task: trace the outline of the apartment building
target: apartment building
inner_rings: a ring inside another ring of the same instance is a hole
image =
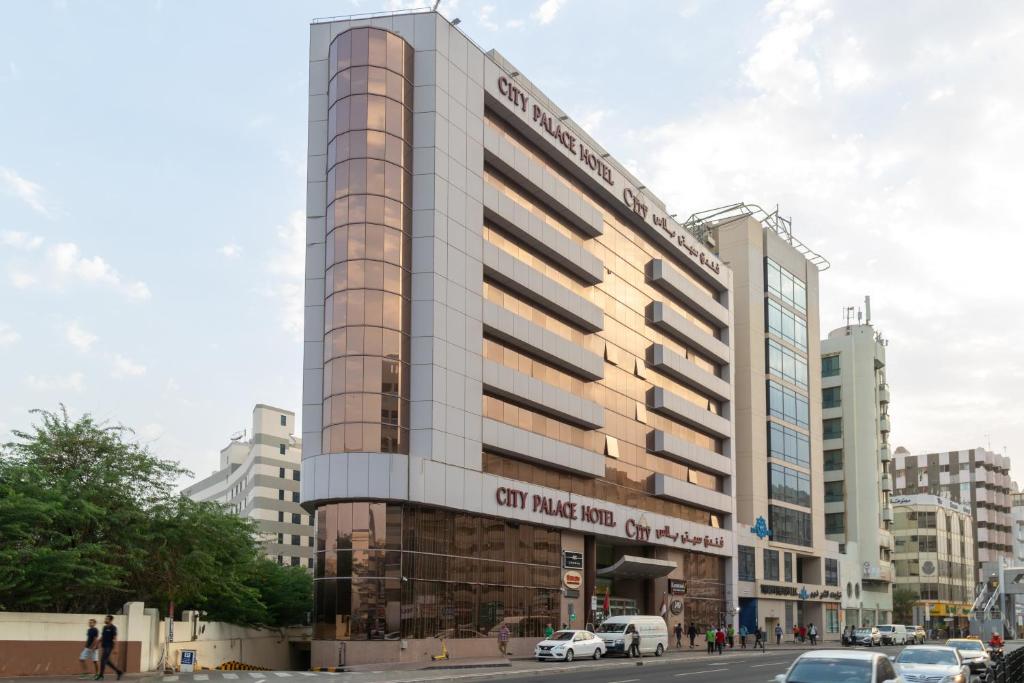
[[[1013,559],[1013,518],[1011,508],[1011,492],[1014,486],[1009,474],[1010,458],[979,447],[974,449],[914,455],[901,448],[897,449],[895,456],[895,494],[902,495],[925,493],[968,505],[975,524],[974,540],[975,544],[976,580],[982,580],[981,563]]]
[[[821,345],[823,464],[825,518],[825,531],[828,538],[838,543],[857,575],[846,577],[856,582],[854,595],[844,597],[845,624],[867,626],[888,623],[892,620],[892,563],[893,537],[889,530],[894,515],[888,501],[894,484],[889,469],[891,454],[888,438],[891,428],[889,410],[890,390],[886,377],[886,341],[871,323],[869,298],[865,300],[866,319],[854,321],[852,308],[847,310],[848,324],[831,331]]]
[[[251,431],[247,430],[237,435],[221,450],[218,470],[184,489],[182,494],[198,501],[213,501],[228,506],[232,512],[255,521],[267,556],[281,564],[313,568],[313,531],[311,515],[300,506],[299,492],[300,482],[301,440],[294,436],[295,412],[258,403],[253,410]]]
[[[893,522],[895,579],[893,587],[908,589],[918,596],[914,611],[914,622],[936,629],[962,629],[968,626],[970,608],[974,602],[977,570],[976,565],[974,527],[969,505],[931,494],[896,495],[891,500],[894,512]]]
[[[815,624],[825,638],[837,638],[840,630],[841,576],[838,548],[826,538],[822,452],[822,431],[818,273],[829,265],[793,236],[790,223],[775,212],[768,214],[755,207],[742,204],[693,215],[686,223],[711,246],[733,273],[733,324],[730,331],[735,356],[731,368],[734,387],[735,471],[739,621],[751,630],[758,625],[771,631],[777,623],[788,633],[794,625]]]
[[[336,665],[342,652],[349,662],[419,659],[438,652],[440,633],[464,655],[491,655],[502,625],[530,648],[548,623],[592,627],[610,614],[664,614],[670,622],[720,623],[735,616],[731,271],[675,219],[660,201],[498,51],[485,52],[436,12],[413,12],[315,23],[310,28],[309,148],[302,476],[302,502],[317,520],[313,665]],[[824,569],[805,563],[808,581]]]

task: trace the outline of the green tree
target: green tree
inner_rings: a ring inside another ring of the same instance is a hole
[[[894,623],[901,623],[908,624],[913,623],[913,608],[919,597],[917,592],[908,588],[896,587],[893,591],[893,615]]]
[[[0,609],[13,611],[110,612],[129,600],[143,600],[165,612],[169,608],[206,610],[208,618],[245,625],[278,626],[303,622],[312,600],[311,579],[303,569],[281,567],[263,558],[254,523],[231,514],[217,504],[196,502],[174,493],[174,482],[188,472],[175,463],[158,458],[135,441],[129,428],[96,423],[89,414],[73,421],[62,405],[58,412],[32,411],[41,419],[29,432],[14,431],[15,440],[0,449]]]

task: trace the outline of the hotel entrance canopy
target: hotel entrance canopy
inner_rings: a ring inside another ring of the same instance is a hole
[[[605,578],[638,579],[647,579],[660,578],[666,576],[678,566],[675,562],[668,560],[662,560],[628,555],[624,555],[612,565],[597,571],[597,576]]]

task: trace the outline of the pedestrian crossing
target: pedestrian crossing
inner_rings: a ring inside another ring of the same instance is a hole
[[[293,672],[278,671],[262,672],[255,671],[243,672],[226,672],[213,671],[201,673],[168,675],[163,676],[161,680],[165,683],[196,681],[219,681],[223,680],[236,681],[253,681],[260,680],[267,681],[279,678],[303,678],[325,676],[334,676],[338,674],[297,671]]]

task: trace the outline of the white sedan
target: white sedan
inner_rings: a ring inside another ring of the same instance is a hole
[[[572,661],[577,658],[590,657],[596,660],[600,658],[603,653],[604,641],[592,632],[581,630],[562,630],[554,632],[551,637],[539,643],[535,648],[534,655],[538,661],[551,660]]]

